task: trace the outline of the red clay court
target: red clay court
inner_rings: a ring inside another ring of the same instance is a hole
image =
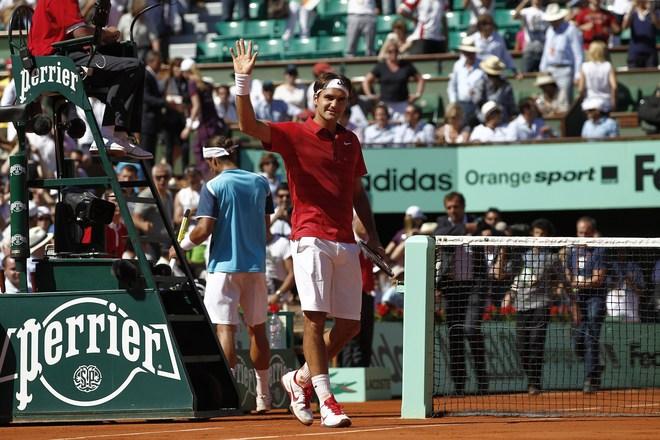
[[[345,408],[353,421],[353,427],[335,430],[320,427],[317,419],[312,427],[304,427],[284,410],[275,410],[266,416],[247,415],[221,418],[198,422],[138,422],[8,426],[0,427],[0,439],[15,440],[28,439],[32,440],[133,439],[283,439],[297,438],[368,439],[413,438],[419,440],[429,438],[458,439],[563,439],[597,440],[612,439],[658,439],[660,435],[660,417],[567,417],[561,418],[481,417],[447,417],[419,420],[400,420],[400,400],[345,404]],[[515,395],[515,399],[527,399],[527,396]],[[528,398],[551,398],[543,395]]]

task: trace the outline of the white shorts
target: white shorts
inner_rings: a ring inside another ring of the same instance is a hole
[[[299,240],[291,242],[291,250],[293,261],[294,276],[303,311],[321,311],[340,319],[360,320],[362,280],[359,259],[359,248],[357,244],[343,243],[320,239],[312,237],[304,237]]]
[[[216,272],[207,274],[204,303],[211,322],[215,324],[238,325],[240,320],[239,313],[239,304],[243,312],[245,323],[249,326],[259,325],[266,321],[267,313],[267,291],[265,273],[249,273],[245,272],[231,273]]]

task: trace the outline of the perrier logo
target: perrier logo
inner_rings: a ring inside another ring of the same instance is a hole
[[[98,297],[83,297],[70,300],[58,306],[42,321],[32,318],[25,321],[20,328],[8,328],[0,349],[0,383],[18,380],[18,390],[15,395],[19,411],[25,410],[34,398],[34,387],[38,381],[45,391],[62,402],[76,407],[93,407],[112,401],[124,391],[138,374],[146,373],[177,381],[181,379],[170,334],[165,323],[141,325],[114,303]],[[14,349],[17,361],[15,369],[7,359],[10,346]]]
[[[49,83],[57,83],[69,88],[75,93],[80,77],[76,72],[63,67],[59,61],[54,65],[48,65],[40,66],[30,71],[23,69],[20,74],[20,94],[18,98],[19,103],[23,104],[26,100],[26,96],[30,89],[39,85]]]

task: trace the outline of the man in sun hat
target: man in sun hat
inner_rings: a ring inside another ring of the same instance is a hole
[[[581,136],[586,139],[591,139],[610,138],[619,136],[619,128],[618,123],[604,112],[604,101],[597,98],[586,98],[582,104],[582,110],[587,114],[587,119],[583,125]]]
[[[536,98],[536,104],[542,116],[547,117],[565,113],[568,109],[567,99],[562,98],[562,93],[559,89],[555,80],[551,73],[541,72],[536,79],[534,85],[541,88],[542,94]]]
[[[506,68],[505,63],[493,54],[480,62],[479,66],[487,76],[484,86],[483,96],[485,101],[493,101],[500,105],[502,112],[502,118],[504,122],[508,122],[511,118],[511,116],[516,114],[516,108],[513,88],[507,79],[503,75]]]
[[[477,56],[477,50],[472,37],[464,37],[458,47],[461,54],[459,58],[454,64],[450,76],[447,90],[450,103],[457,103],[463,111],[465,120],[464,123],[474,127],[478,122],[476,115],[479,106],[484,98],[482,93],[486,79],[485,73],[479,68],[479,64]]]
[[[304,122],[265,123],[257,120],[249,99],[250,83],[257,56],[252,50],[252,44],[239,40],[231,51],[237,83],[236,100],[241,131],[260,140],[266,149],[281,154],[285,164],[294,208],[292,219],[291,249],[294,267],[294,274],[304,316],[303,346],[306,362],[302,367],[283,376],[282,383],[290,398],[292,414],[303,424],[311,425],[314,420],[310,405],[313,390],[319,399],[322,425],[328,427],[346,427],[351,425],[351,420],[336,401],[330,387],[327,362],[360,330],[361,291],[360,251],[353,234],[353,208],[366,229],[369,246],[383,257],[385,252],[380,243],[368,198],[360,180],[366,171],[360,143],[355,134],[337,123],[350,104],[352,85],[347,77],[333,73],[324,73],[315,82],[315,115]],[[324,336],[326,318],[329,314],[336,319],[333,328]]]
[[[546,39],[539,69],[552,75],[561,93],[561,97],[567,106],[573,101],[573,86],[579,77],[579,73],[584,57],[582,45],[582,35],[578,28],[570,22],[566,21],[568,11],[562,8],[556,3],[551,3],[541,17],[550,24],[546,32]]]

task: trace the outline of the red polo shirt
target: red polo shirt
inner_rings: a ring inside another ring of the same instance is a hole
[[[28,46],[32,55],[37,56],[49,55],[53,53],[52,43],[58,42],[64,40],[67,34],[78,25],[84,24],[84,20],[81,15],[77,0],[38,0],[32,19],[32,24],[28,38]]]
[[[582,31],[584,48],[588,49],[590,43],[593,41],[599,40],[607,43],[612,32],[611,27],[613,23],[616,19],[609,11],[600,9],[598,10],[592,10],[589,6],[581,9],[575,17],[575,21],[579,27],[586,23],[590,22],[594,24],[590,30]]]
[[[338,125],[335,136],[309,118],[303,123],[293,122],[271,123],[271,144],[263,144],[266,149],[281,154],[285,163],[288,182],[293,204],[291,240],[298,240],[303,237],[312,237],[346,243],[355,243],[352,228],[354,187],[356,180],[367,172],[359,141],[354,133]]]

